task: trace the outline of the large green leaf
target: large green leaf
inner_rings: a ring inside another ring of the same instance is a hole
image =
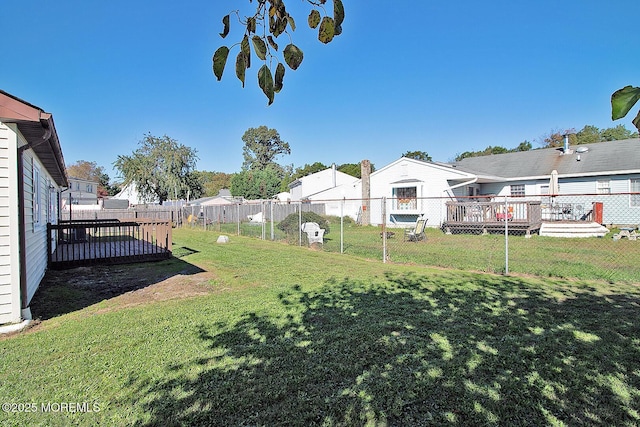
[[[242,41],[241,42],[241,52],[242,52],[244,56],[245,64],[246,68],[250,68],[251,64],[251,54],[248,36],[245,35]]]
[[[283,86],[283,80],[285,73],[285,68],[283,64],[282,63],[278,63],[275,74],[274,80],[274,92],[279,93]]]
[[[321,18],[320,14],[318,10],[313,9],[310,13],[308,17],[308,24],[310,28],[315,29],[319,25]]]
[[[229,48],[225,46],[221,46],[221,47],[217,49],[213,56],[213,72],[219,82],[221,80],[226,63],[229,51]]]
[[[272,75],[270,70],[265,63],[260,69],[258,73],[258,80],[259,86],[262,90],[269,100],[268,106],[272,104],[274,100],[274,84]]]
[[[266,58],[267,47],[262,38],[256,35],[252,37],[252,40],[254,48],[256,54],[261,60],[265,60]]]
[[[335,27],[340,27],[344,20],[344,9],[343,4],[341,0],[334,0],[334,13]]]
[[[238,79],[242,82],[242,86],[244,89],[245,80],[246,68],[246,63],[245,56],[243,52],[239,52],[236,59],[236,75]]]
[[[285,48],[283,52],[285,61],[292,70],[296,70],[300,65],[303,60],[303,52],[296,46],[292,44],[288,44]]]
[[[219,33],[222,38],[225,38],[229,33],[230,27],[229,20],[230,22],[230,17],[229,15],[225,15],[222,20],[224,28],[222,33]]]
[[[629,86],[627,86],[613,93],[611,97],[612,111],[612,119],[615,120],[625,117],[629,111],[640,98],[640,88]]]
[[[335,27],[333,18],[326,16],[322,20],[318,31],[318,39],[323,43],[328,43],[332,41],[334,34]]]

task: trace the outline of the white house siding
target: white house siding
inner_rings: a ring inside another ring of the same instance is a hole
[[[451,189],[450,180],[462,181],[474,179],[471,175],[447,167],[434,164],[405,158],[402,158],[375,172],[371,176],[371,198],[393,198],[393,188],[408,187],[416,187],[417,204],[415,209],[406,211],[397,209],[394,205],[394,200],[388,201],[386,209],[386,220],[388,225],[394,225],[391,221],[391,215],[424,215],[428,220],[427,225],[433,227],[439,227],[445,216],[444,202],[446,197],[456,198]],[[371,224],[376,225],[383,223],[381,203],[372,203],[371,210]]]
[[[23,155],[24,177],[25,220],[26,260],[27,286],[27,303],[30,302],[44,276],[47,266],[47,258],[46,229],[48,206],[49,184],[53,185],[52,179],[31,150],[26,150]],[[40,217],[38,223],[34,214],[34,191],[37,184],[40,189]],[[40,172],[39,182],[34,182],[33,178],[35,166]]]
[[[19,242],[18,234],[17,179],[15,171],[17,163],[17,134],[12,128],[0,122],[0,324],[20,321],[20,288],[18,251],[11,248],[18,248]]]

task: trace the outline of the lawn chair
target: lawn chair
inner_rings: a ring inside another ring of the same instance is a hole
[[[302,232],[306,233],[309,244],[310,245],[314,243],[319,243],[323,246],[323,237],[325,229],[320,228],[318,224],[314,222],[307,222],[302,224],[301,228]]]
[[[404,237],[404,241],[411,241],[415,242],[420,241],[426,239],[425,230],[427,219],[423,217],[419,217],[414,227],[405,229]]]

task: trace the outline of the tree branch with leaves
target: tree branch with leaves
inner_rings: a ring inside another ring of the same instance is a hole
[[[236,75],[244,88],[246,72],[251,66],[251,51],[253,45],[253,52],[263,64],[258,71],[258,84],[269,101],[269,106],[273,103],[275,94],[281,91],[285,74],[285,67],[277,56],[279,46],[276,39],[283,34],[288,35],[289,43],[284,47],[282,54],[284,61],[291,70],[297,70],[303,60],[304,55],[302,50],[293,43],[291,34],[296,28],[295,19],[288,13],[284,0],[257,0],[255,12],[251,15],[243,17],[238,9],[222,18],[223,30],[220,34],[221,38],[226,38],[230,32],[232,14],[236,16],[239,24],[245,29],[241,41],[231,46],[220,46],[213,55],[213,72],[219,82],[222,78],[231,48],[239,45],[239,50],[235,62],[235,69]],[[344,20],[344,9],[342,0],[332,0],[333,8],[331,16],[326,7],[326,0],[306,0],[312,8],[307,18],[307,23],[311,29],[317,29],[319,41],[326,44],[332,41],[334,37],[342,33],[342,24]]]

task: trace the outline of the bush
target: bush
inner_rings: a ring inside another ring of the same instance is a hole
[[[299,213],[292,213],[277,225],[277,228],[289,235],[292,234],[297,234],[299,231]],[[329,222],[325,218],[320,215],[313,212],[302,212],[302,223],[309,222],[314,222],[318,224],[321,228],[325,229],[325,235],[329,233],[330,229]]]

